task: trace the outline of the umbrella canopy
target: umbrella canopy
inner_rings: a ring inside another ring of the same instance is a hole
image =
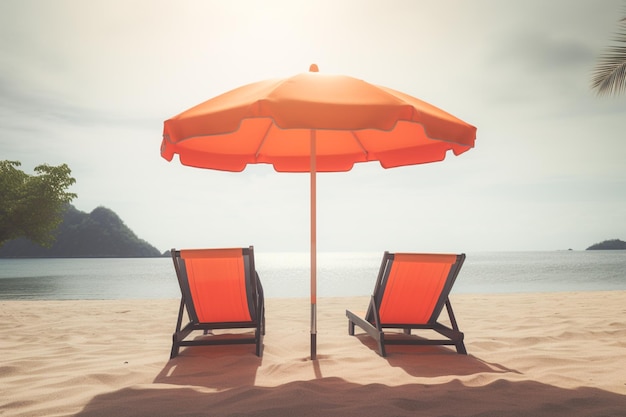
[[[237,172],[243,170],[248,164],[269,163],[279,172],[310,172],[311,178],[311,358],[316,357],[316,172],[346,172],[359,162],[378,161],[385,168],[442,161],[450,149],[456,156],[474,147],[476,132],[475,127],[430,104],[403,93],[347,76],[321,74],[313,64],[308,72],[284,79],[267,80],[249,84],[222,94],[187,110],[165,121],[161,149],[161,156],[170,162],[177,153],[182,164],[195,167]]]

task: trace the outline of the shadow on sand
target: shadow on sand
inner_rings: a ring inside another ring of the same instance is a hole
[[[594,388],[585,387],[568,389],[522,379],[517,372],[495,364],[490,364],[472,356],[460,355],[447,348],[426,346],[415,347],[393,347],[387,360],[391,366],[399,367],[415,377],[433,377],[433,383],[419,383],[394,386],[379,384],[359,384],[334,376],[323,376],[326,359],[311,362],[316,379],[296,381],[273,387],[255,385],[256,374],[263,360],[250,352],[250,345],[216,347],[189,347],[176,358],[168,362],[151,384],[136,385],[94,397],[76,417],[115,416],[121,417],[140,416],[162,417],[191,416],[339,416],[343,417],[394,416],[428,416],[523,417],[622,416],[626,407],[626,396]],[[513,380],[497,377],[506,373],[515,373]],[[456,377],[473,376],[471,384]]]
[[[257,371],[262,362],[262,358],[253,354],[254,345],[226,345],[209,347],[201,346],[187,347],[181,350],[181,354],[167,363],[163,369],[156,377],[154,382],[158,384],[164,384],[194,386],[222,390],[237,387],[254,385]],[[222,374],[225,368],[229,370],[227,375]]]
[[[357,417],[378,416],[491,416],[495,417],[548,416],[552,417],[589,416],[623,416],[626,409],[626,396],[591,388],[565,389],[530,381],[513,382],[505,380],[498,380],[486,385],[473,387],[456,380],[441,384],[413,384],[398,386],[388,386],[380,384],[358,385],[336,377],[304,381],[297,381],[274,387],[260,387],[247,385],[216,392],[194,387],[176,387],[160,384],[148,387],[125,388],[118,391],[97,396],[76,416],[85,417],[108,416],[239,416],[243,415],[266,416],[353,416]]]
[[[393,367],[401,368],[410,375],[417,377],[433,377],[451,375],[463,376],[484,373],[511,373],[520,374],[519,371],[505,367],[499,364],[487,362],[470,354],[466,355],[459,355],[453,347],[447,347],[436,345],[386,345],[387,355],[384,359]],[[366,334],[360,334],[353,337],[372,350],[372,354],[378,355],[378,348],[376,342]]]

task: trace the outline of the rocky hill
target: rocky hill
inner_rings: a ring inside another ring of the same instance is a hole
[[[606,240],[602,242],[593,245],[587,248],[587,250],[626,250],[626,242],[622,241],[618,239],[614,239],[610,240]]]
[[[28,258],[53,257],[74,258],[97,257],[158,257],[162,254],[153,246],[136,236],[134,232],[125,225],[118,215],[111,210],[104,207],[99,207],[88,213],[77,210],[74,206],[68,205],[62,221],[56,232],[56,240],[50,248],[45,248],[25,239],[18,239],[7,242],[0,248],[0,258]]]

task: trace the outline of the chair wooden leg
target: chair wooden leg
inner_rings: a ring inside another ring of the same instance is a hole
[[[259,329],[257,329],[255,333],[256,343],[256,347],[255,351],[256,355],[260,357],[261,345],[261,337]]]
[[[173,341],[171,350],[170,359],[172,359],[174,358],[178,355],[180,347],[178,343],[177,336],[175,333],[173,336]]]
[[[379,352],[381,356],[382,357],[386,357],[385,343],[384,338],[384,333],[381,331],[380,333],[377,341],[378,341]]]

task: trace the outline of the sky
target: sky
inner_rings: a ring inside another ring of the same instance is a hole
[[[20,161],[28,174],[39,164],[68,164],[77,183],[69,190],[79,195],[72,203],[86,213],[101,205],[115,211],[136,234],[162,251],[172,248],[255,246],[257,252],[307,252],[310,244],[309,175],[275,172],[270,165],[254,165],[238,174],[199,169],[164,160],[159,154],[164,120],[232,88],[266,79],[288,77],[308,70],[316,62],[322,72],[347,75],[404,92],[428,102],[477,127],[476,147],[460,156],[449,155],[444,162],[384,170],[377,162],[358,164],[350,172],[317,174],[317,247],[319,252],[448,252],[581,250],[605,239],[626,238],[626,95],[598,97],[589,85],[598,56],[610,45],[626,6],[622,0],[529,0],[525,2],[497,0],[321,0],[311,1],[71,0],[3,0],[0,4],[0,159]]]

